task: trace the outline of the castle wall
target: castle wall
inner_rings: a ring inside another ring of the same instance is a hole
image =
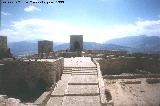
[[[99,61],[101,70],[102,70],[102,74],[104,75],[108,74],[112,74],[116,75],[124,73],[154,73],[152,74],[156,73],[160,73],[160,60],[156,59],[146,58],[140,57],[142,58],[130,57],[126,57],[122,58],[112,58],[104,59]]]
[[[42,92],[48,89],[52,86],[55,85],[58,80],[60,80],[62,74],[64,63],[63,59],[58,59],[53,62],[27,61],[11,61],[3,62],[4,66],[2,70],[1,71],[1,85],[0,94],[6,94],[15,98],[22,96],[22,100],[24,96],[40,96]],[[29,94],[24,94],[27,93]],[[17,97],[14,96],[16,95]],[[33,99],[32,97],[31,100]]]
[[[4,69],[4,64],[0,64],[0,89],[2,89],[2,72]]]

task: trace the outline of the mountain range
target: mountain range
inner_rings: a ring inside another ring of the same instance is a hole
[[[102,43],[88,42],[84,42],[84,49],[105,50],[114,50],[123,51],[127,51],[131,53],[139,52],[142,53],[160,53],[160,37],[156,36],[150,36],[142,35],[140,36],[129,36],[121,38],[113,39],[105,42],[101,44]],[[34,40],[36,41],[27,41],[13,42],[8,44],[9,48],[10,48],[12,53],[15,55],[20,55],[33,54],[37,53],[38,49],[37,50],[38,45],[37,43],[38,41]],[[68,43],[61,43],[55,42],[53,45],[53,50],[55,51],[68,49],[70,44]]]
[[[133,36],[125,37],[117,39],[113,39],[106,42],[104,43],[108,44],[112,44],[128,47],[134,49],[133,51],[132,49],[132,52],[136,52],[149,53],[156,53],[160,52],[160,37],[158,36],[150,36],[142,35],[140,36]]]

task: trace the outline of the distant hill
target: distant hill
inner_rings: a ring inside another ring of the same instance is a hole
[[[98,50],[106,48],[105,47],[105,45],[99,43],[93,42],[86,42],[85,41],[84,46],[85,49],[89,49]]]
[[[139,36],[131,36],[115,39],[110,40],[104,43],[107,44],[113,44],[122,46],[131,48],[133,49],[132,52],[136,52],[149,53],[160,53],[160,37],[156,36],[150,36],[143,35]]]
[[[11,50],[11,53],[15,55],[20,55],[29,54],[33,54],[37,53],[38,49],[38,47],[37,49],[38,45],[37,42],[27,41],[20,41],[22,42],[17,42],[9,43],[8,46]]]
[[[13,42],[8,44],[8,46],[11,50],[11,52],[15,55],[21,55],[34,54],[38,53],[38,41],[21,41],[19,42]],[[54,45],[53,49],[57,51],[58,50],[66,50],[64,49],[69,48],[69,43],[62,43],[64,44],[58,43],[54,43]]]
[[[93,42],[84,42],[84,49],[101,50],[115,50],[124,51],[133,52],[150,53],[160,53],[160,37],[154,36],[147,36],[144,35],[140,36],[131,36],[122,38],[114,39],[108,41],[102,44]],[[8,45],[10,49],[11,47],[11,52],[15,55],[33,54],[34,54],[38,52],[37,48],[38,46],[37,42],[39,41],[20,41],[22,42],[17,42],[9,43]],[[64,50],[69,49],[69,43],[56,43],[56,41],[53,45],[54,52],[55,51],[60,50]]]
[[[11,50],[11,52],[15,55],[22,55],[33,54],[38,53],[38,47],[37,49],[38,45],[37,42],[33,41],[35,42],[31,41],[23,41],[19,42],[9,43],[8,45]],[[127,48],[129,47],[118,46],[120,45],[108,44],[103,44],[92,42],[84,42],[84,49],[99,50],[125,50]],[[54,51],[63,50],[69,49],[69,45],[71,44],[67,43],[60,44],[58,43],[54,43],[53,46]]]

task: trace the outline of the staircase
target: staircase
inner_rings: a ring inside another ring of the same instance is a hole
[[[97,66],[92,62],[90,57],[77,57],[73,58],[65,58],[64,61],[64,70],[60,82],[59,80],[54,90],[51,94],[50,98],[47,102],[47,106],[101,106],[101,96],[100,91],[101,93],[100,87]]]

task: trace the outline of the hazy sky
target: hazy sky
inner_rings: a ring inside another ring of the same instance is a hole
[[[153,35],[160,36],[160,0],[64,0],[64,3],[60,4],[53,0],[42,0],[48,2],[51,1],[55,2],[52,4],[33,4],[33,2],[25,3],[31,0],[19,0],[20,2],[16,4],[17,0],[1,0],[1,2],[8,1],[15,2],[13,3],[1,3],[1,29],[0,34],[8,36],[9,42],[18,41],[40,39],[52,40],[55,42],[69,42],[69,35],[84,35],[84,41],[97,42],[103,42],[114,38],[118,38],[126,36],[135,36],[144,34],[151,36]],[[38,2],[43,1],[41,0],[33,0]]]

